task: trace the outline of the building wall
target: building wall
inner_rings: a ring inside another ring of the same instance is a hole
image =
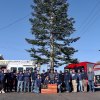
[[[15,68],[18,70],[18,69],[23,68],[21,69],[26,70],[26,68],[33,68],[33,70],[36,66],[35,67],[35,62],[30,60],[0,60],[0,66],[6,66],[7,71],[8,70],[11,70]]]

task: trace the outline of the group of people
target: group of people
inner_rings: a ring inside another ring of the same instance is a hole
[[[42,73],[39,73],[39,71],[35,69],[33,71],[31,70],[26,70],[17,72],[19,73],[14,72],[10,72],[8,69],[5,74],[4,71],[0,69],[0,93],[10,92],[14,91],[19,93],[20,92],[26,92],[41,93],[41,88],[43,88],[49,84],[57,84],[58,89],[58,93],[59,91],[60,93],[64,91],[69,92],[87,92],[88,90],[87,86],[88,87],[89,85],[89,91],[95,92],[94,91],[94,73],[90,68],[89,71],[86,73],[83,68],[82,70],[78,69],[77,71],[73,69],[73,70],[70,71],[66,70],[63,74],[61,70],[58,74],[57,70],[52,70],[48,69],[46,72],[44,69]]]

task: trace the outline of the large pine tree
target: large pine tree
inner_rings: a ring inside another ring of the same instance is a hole
[[[72,58],[73,54],[77,51],[72,47],[71,48],[71,43],[75,42],[80,38],[71,38],[71,34],[73,34],[75,30],[73,26],[74,22],[75,22],[74,19],[69,17],[68,14],[68,8],[69,4],[68,4],[67,0],[33,0],[32,10],[32,18],[29,19],[32,25],[31,31],[33,36],[31,39],[26,39],[27,42],[32,45],[32,48],[29,50],[28,51],[33,59],[34,60],[38,62],[36,63],[46,64],[50,64],[51,69],[55,68],[53,67],[58,67],[64,64],[67,64],[71,62],[76,62],[77,60]]]

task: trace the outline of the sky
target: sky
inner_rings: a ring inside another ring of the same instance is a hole
[[[69,2],[69,15],[74,18],[76,22],[74,26],[76,30],[73,35],[73,37],[75,37],[80,36],[80,40],[79,40],[72,45],[79,51],[73,56],[79,59],[79,61],[84,61],[95,62],[100,61],[100,50],[99,52],[100,48],[99,46],[100,40],[100,0],[68,0]]]
[[[29,18],[31,18],[31,14],[32,10],[30,6],[31,4],[32,6],[32,0],[0,0],[0,54],[2,54],[5,60],[30,60],[31,58],[28,52],[26,52],[26,49],[28,49],[31,47],[25,40],[25,38],[31,38],[32,36],[30,31],[31,27],[31,25],[29,21]],[[73,57],[79,59],[79,61],[84,61],[95,62],[100,61],[100,51],[98,51],[100,48],[100,25],[100,0],[68,0],[69,4],[69,8],[68,13],[69,17],[73,17],[75,21],[75,22],[74,26],[76,31],[73,33],[72,37],[79,37],[80,35],[80,40],[79,40],[71,45],[78,51]]]

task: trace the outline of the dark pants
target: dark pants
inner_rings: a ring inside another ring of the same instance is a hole
[[[9,92],[9,84],[7,83],[5,83],[4,90],[5,92]]]
[[[14,85],[15,89],[15,93],[17,90],[17,80],[16,80]]]
[[[0,92],[3,88],[3,83],[4,82],[0,81]]]
[[[13,80],[11,80],[10,88],[10,92],[12,92],[13,86]]]

